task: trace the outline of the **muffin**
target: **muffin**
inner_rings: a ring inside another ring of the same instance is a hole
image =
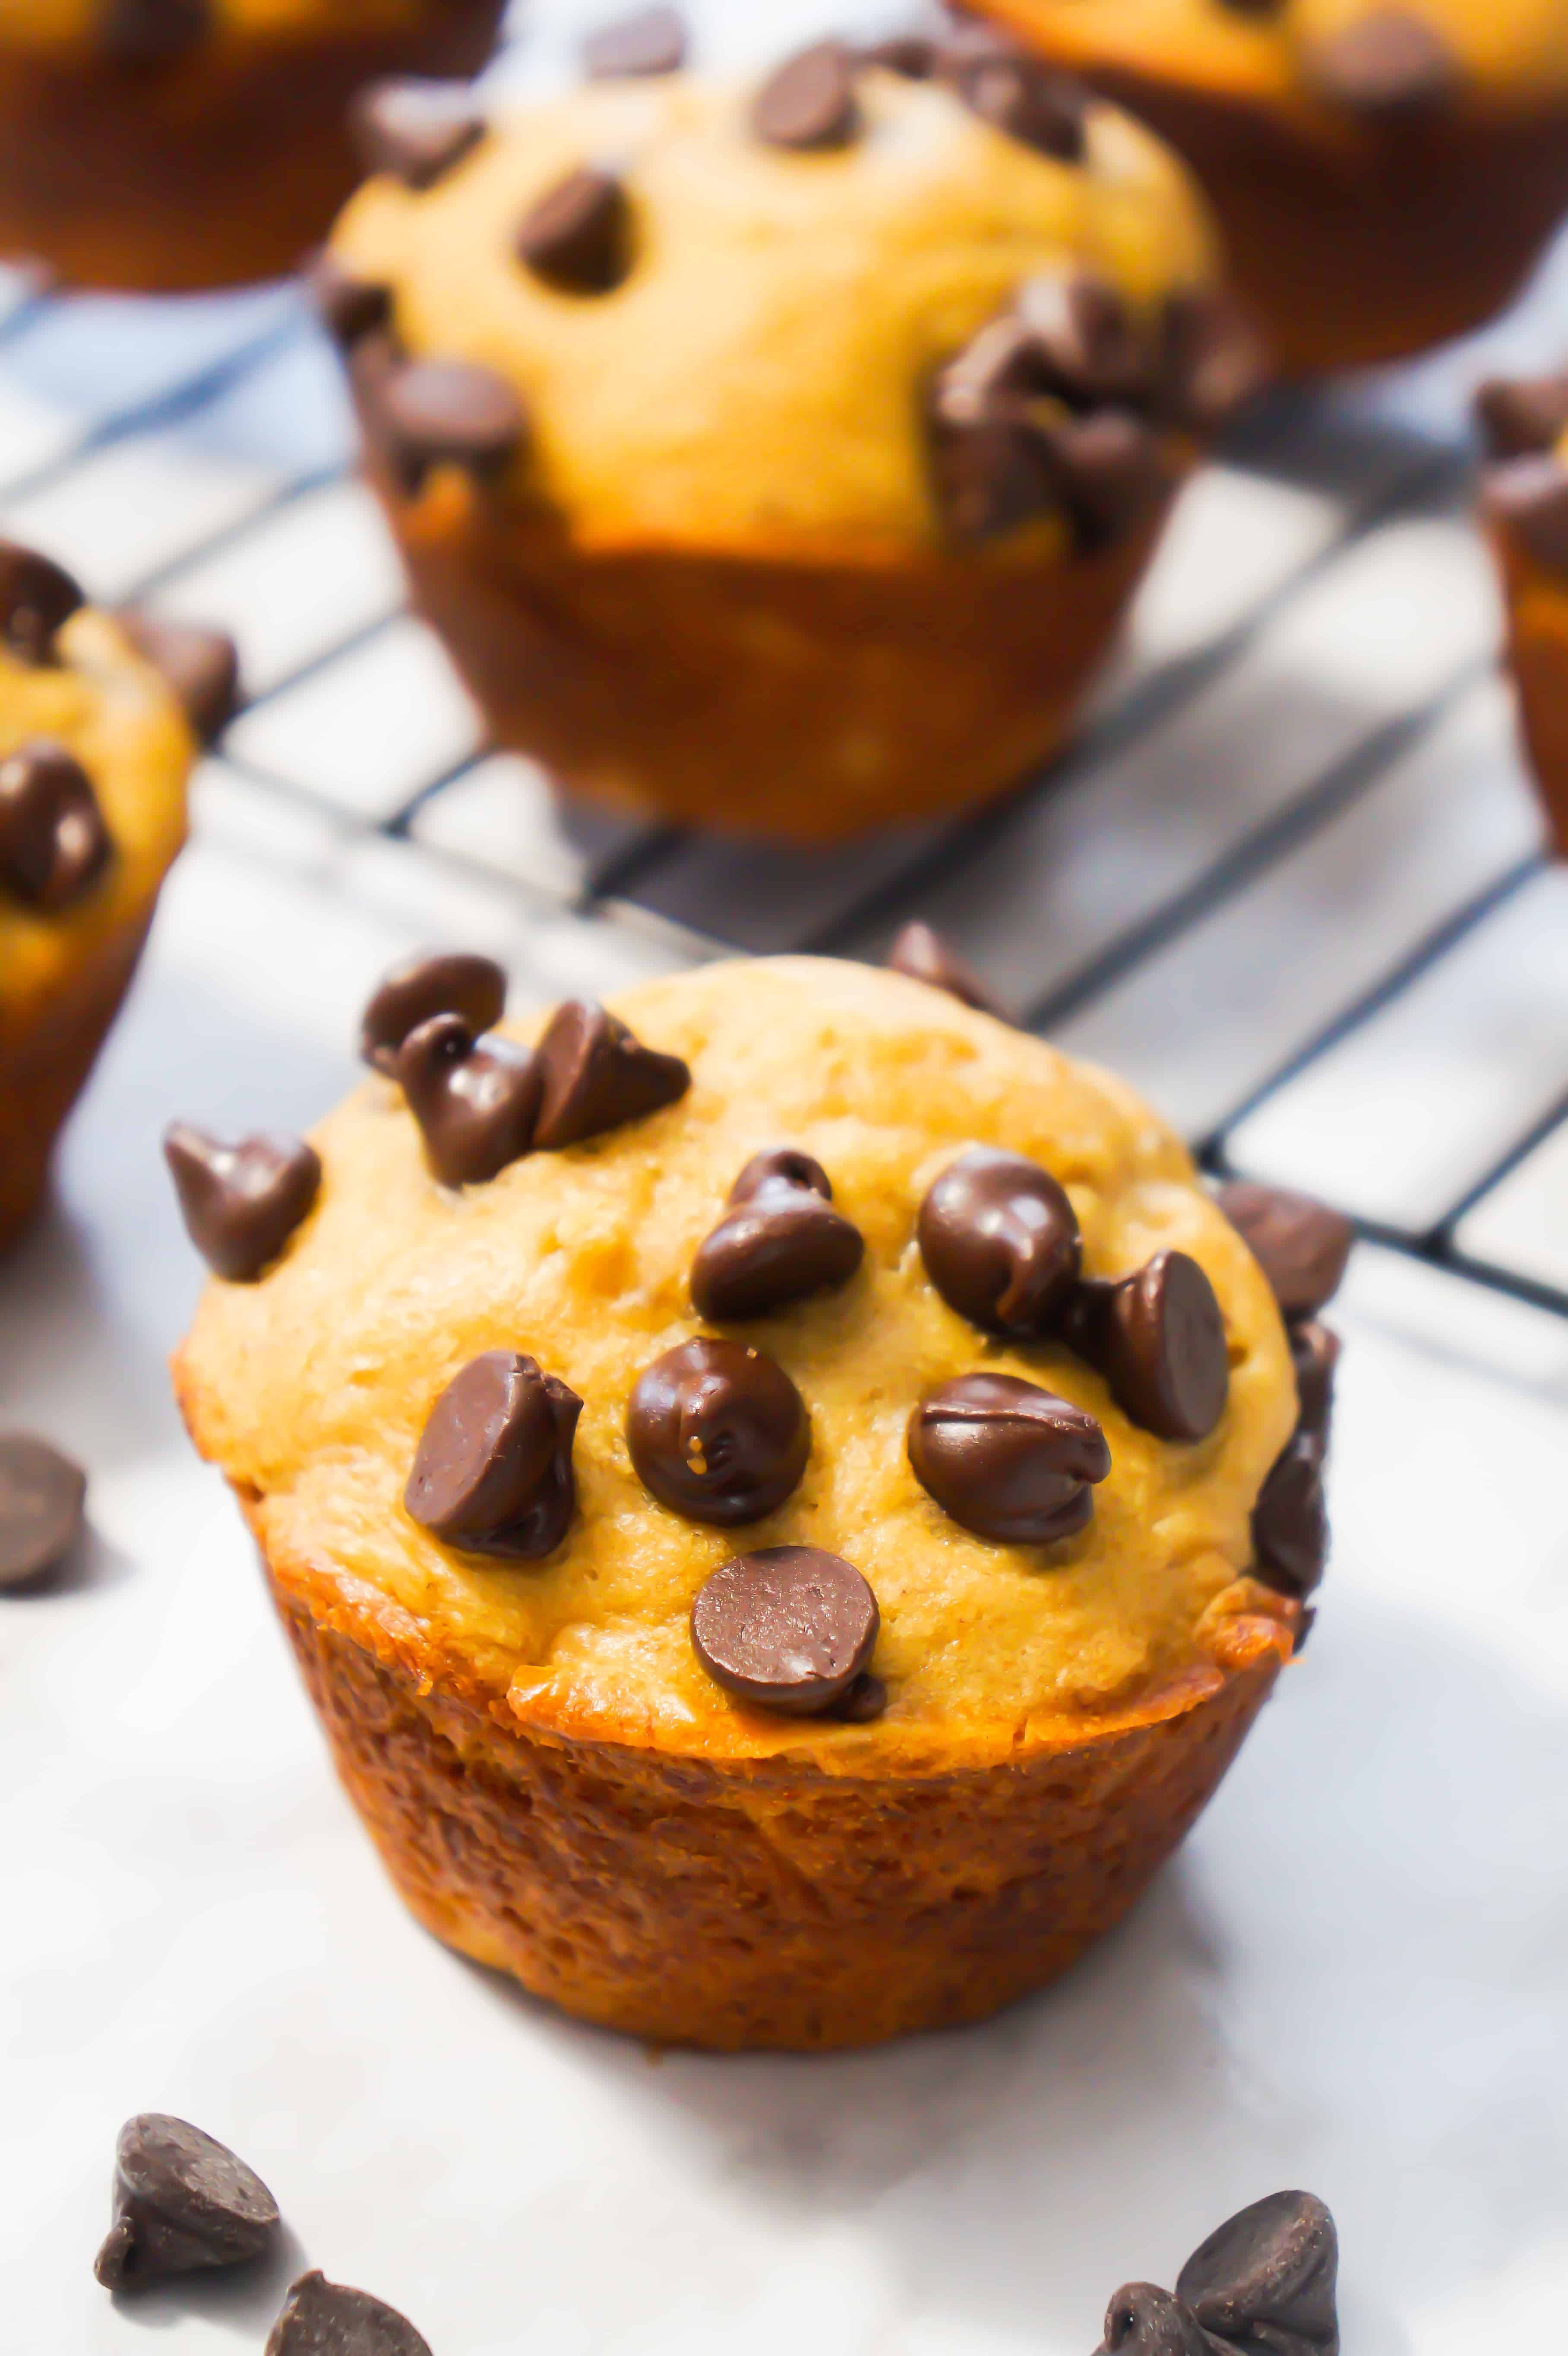
[[[351,95],[372,76],[471,73],[488,55],[505,0],[8,0],[0,14],[0,252],[38,257],[69,284],[152,292],[179,292],[242,283],[288,272],[322,236],[358,175],[347,120]]]
[[[1492,457],[1482,477],[1481,509],[1499,569],[1507,616],[1507,663],[1515,685],[1520,735],[1542,798],[1556,850],[1568,857],[1568,375],[1489,381],[1477,397],[1477,416]]]
[[[839,2047],[974,2019],[1054,1977],[1125,1912],[1200,1813],[1292,1651],[1322,1558],[1303,1548],[1301,1501],[1265,1506],[1303,1414],[1285,1329],[1264,1269],[1170,1134],[1122,1085],[921,981],[822,959],[719,964],[509,1027],[476,1032],[499,977],[476,958],[395,975],[369,1010],[365,1048],[380,1071],[304,1141],[171,1131],[167,1149],[193,1236],[217,1268],[175,1368],[188,1429],[236,1491],[343,1781],[409,1906],[436,1936],[582,2018],[653,2039],[721,2049]]]
[[[9,1240],[34,1209],[43,1189],[50,1151],[127,989],[150,924],[160,885],[184,839],[187,778],[197,754],[197,723],[217,723],[224,678],[232,688],[232,650],[227,641],[187,628],[87,608],[78,584],[42,555],[0,541],[0,1244]]]
[[[977,11],[1147,119],[1190,163],[1217,210],[1236,287],[1284,370],[1303,373],[1396,360],[1481,325],[1517,290],[1568,203],[1568,5],[1558,0],[981,0]]]
[[[1059,744],[1204,433],[1244,385],[1248,356],[1214,284],[1211,231],[1179,166],[1141,129],[1046,72],[1031,72],[1008,105],[978,112],[955,86],[911,79],[827,41],[747,87],[671,73],[611,76],[456,139],[446,170],[387,168],[356,197],[336,230],[317,289],[347,350],[373,480],[400,542],[417,604],[442,634],[500,742],[535,756],[562,783],[637,814],[810,840],[957,809],[1015,781]]]

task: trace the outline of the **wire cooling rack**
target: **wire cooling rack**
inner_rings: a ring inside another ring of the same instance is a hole
[[[249,701],[197,782],[196,836],[240,845],[253,873],[298,858],[301,837],[396,862],[404,902],[460,908],[464,880],[510,905],[517,926],[572,928],[580,973],[617,979],[618,948],[667,963],[728,951],[808,950],[877,958],[910,914],[937,924],[1029,1026],[1124,1071],[1179,1123],[1209,1166],[1307,1186],[1395,1248],[1568,1316],[1568,871],[1549,864],[1496,668],[1498,610],[1488,559],[1467,518],[1472,466],[1462,397],[1479,354],[1339,391],[1274,396],[1191,486],[1075,747],[983,815],[818,853],[764,849],[563,810],[531,765],[485,749],[478,718],[432,635],[406,609],[393,548],[353,468],[352,430],[333,357],[294,288],[178,305],[58,299],[16,276],[0,303],[0,528],[67,562],[100,601],[130,599],[233,631]],[[1544,363],[1568,347],[1568,271],[1557,268],[1502,334],[1509,363]],[[332,870],[348,897],[364,865],[348,856]]]

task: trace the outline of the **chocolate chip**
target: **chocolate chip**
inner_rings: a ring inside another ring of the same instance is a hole
[[[1330,1330],[1313,1320],[1292,1324],[1287,1330],[1297,1388],[1299,1408],[1298,1426],[1326,1446],[1331,1419],[1335,1372],[1341,1347],[1338,1338]]]
[[[368,172],[393,174],[414,190],[427,190],[465,157],[485,136],[486,124],[475,105],[473,91],[464,82],[395,78],[374,82],[357,95],[350,111],[350,127]]]
[[[278,1254],[312,1208],[320,1186],[323,1165],[311,1145],[298,1139],[257,1135],[229,1146],[187,1123],[176,1122],[165,1133],[164,1149],[189,1237],[215,1273],[229,1281],[253,1281]]]
[[[844,42],[828,38],[804,49],[777,68],[756,93],[750,110],[752,134],[762,143],[793,151],[816,151],[847,146],[859,132],[860,118],[855,93],[855,57]]]
[[[940,382],[931,421],[931,460],[933,499],[944,534],[955,543],[977,545],[1007,534],[1052,510],[1053,487],[1040,439],[1030,426],[985,417],[968,425],[956,426],[942,414]]]
[[[1091,552],[1113,543],[1147,519],[1165,497],[1171,480],[1163,449],[1148,425],[1127,411],[1105,408],[1055,427],[1046,437],[1057,498],[1072,519],[1079,549]]]
[[[76,757],[54,739],[40,737],[27,741],[0,765],[0,891],[29,906],[52,914],[69,907],[89,891],[109,861],[112,847],[90,777]]]
[[[1117,1403],[1131,1421],[1164,1439],[1193,1442],[1208,1436],[1223,1414],[1229,1388],[1229,1357],[1222,1314],[1208,1276],[1195,1260],[1179,1250],[1160,1252],[1141,1269],[1118,1282],[1083,1282],[1068,1309],[1064,1330],[1072,1346],[1103,1374]]]
[[[325,327],[342,348],[348,349],[364,337],[389,326],[393,313],[393,289],[388,284],[357,277],[329,250],[318,253],[306,273],[306,290]]]
[[[127,2120],[117,2138],[113,2201],[114,2222],[95,2260],[97,2281],[113,2290],[167,2276],[244,2263],[262,2255],[274,2244],[280,2222],[278,2207],[267,2187],[247,2165],[210,2136],[176,2117],[148,2113]]]
[[[973,24],[959,27],[939,46],[936,74],[979,117],[1001,132],[1059,160],[1075,165],[1084,154],[1087,94],[1080,82],[1044,65],[999,32]]]
[[[798,1484],[810,1451],[810,1426],[804,1402],[787,1374],[762,1353],[731,1341],[700,1337],[673,1347],[642,1374],[631,1398],[626,1430],[631,1458],[643,1483],[662,1504],[698,1521],[725,1526],[758,1520],[782,1504]]]
[[[1556,374],[1531,379],[1492,379],[1482,383],[1475,397],[1474,408],[1493,455],[1502,459],[1552,452],[1568,427],[1568,374]]]
[[[860,1265],[865,1247],[859,1230],[832,1207],[827,1176],[810,1158],[784,1149],[749,1161],[731,1195],[731,1210],[699,1247],[691,1272],[691,1299],[700,1317],[726,1322],[762,1315],[849,1280]],[[791,1165],[807,1165],[804,1181],[791,1174]]]
[[[976,974],[944,937],[924,922],[914,919],[901,926],[886,958],[888,969],[941,991],[976,1011],[987,1012],[1005,1022],[1009,1019]]]
[[[911,1464],[923,1486],[955,1521],[982,1537],[1004,1544],[1049,1544],[1083,1529],[1093,1513],[1090,1485],[1104,1480],[1111,1468],[1110,1455],[1101,1426],[1087,1411],[1030,1383],[1009,1376],[977,1372],[946,1383],[923,1399],[909,1419],[907,1443]]]
[[[65,571],[39,553],[14,542],[0,541],[0,636],[10,652],[27,663],[40,667],[55,660],[57,631],[86,603],[80,587]]]
[[[525,265],[556,290],[575,295],[608,293],[624,281],[631,266],[631,209],[624,186],[613,173],[586,166],[573,170],[534,202],[526,216],[517,240],[517,252]]]
[[[869,1672],[863,1671],[853,1682],[842,1697],[825,1714],[848,1724],[865,1724],[872,1722],[885,1714],[889,1702],[889,1691],[884,1680]]]
[[[1309,1430],[1298,1430],[1273,1466],[1255,1502],[1252,1517],[1252,1532],[1258,1578],[1289,1594],[1305,1596],[1319,1584],[1327,1558],[1328,1533],[1322,1483],[1323,1442]]]
[[[557,1547],[567,1531],[576,1499],[571,1452],[582,1402],[560,1378],[543,1374],[533,1357],[496,1348],[471,1361],[443,1389],[425,1423],[406,1487],[403,1501],[411,1516],[435,1535],[466,1550],[518,1560],[539,1560]]]
[[[621,1021],[592,1001],[568,1001],[557,1010],[539,1044],[537,1055],[542,1077],[542,1095],[535,1142],[542,1149],[558,1150],[647,1115],[680,1098],[690,1086],[690,1069],[681,1058],[645,1047]]]
[[[1285,2356],[1335,2356],[1339,2344],[1337,2308],[1338,2242],[1334,2222],[1325,2204],[1308,2192],[1284,2190],[1247,2206],[1211,2233],[1189,2258],[1177,2280],[1177,2293],[1202,2328],[1238,2351],[1266,2350]]]
[[[1147,382],[1149,357],[1128,307],[1116,286],[1098,272],[1080,270],[1071,273],[1041,273],[1021,283],[1014,299],[1014,315],[1027,337],[1028,389],[1054,393],[1082,408],[1136,392]]]
[[[1230,2356],[1200,2329],[1188,2308],[1168,2293],[1149,2283],[1134,2283],[1123,2286],[1112,2297],[1106,2312],[1103,2341],[1095,2356]]]
[[[937,68],[938,44],[932,38],[918,34],[891,37],[867,46],[859,53],[861,65],[879,68],[908,80],[926,80],[933,77]]]
[[[100,34],[102,49],[115,63],[153,64],[178,58],[206,39],[215,26],[211,0],[107,0]]]
[[[328,2282],[318,2271],[312,2271],[294,2283],[266,2342],[264,2356],[432,2356],[426,2340],[400,2313],[362,2290]]]
[[[1513,538],[1551,573],[1568,573],[1568,466],[1552,454],[1510,459],[1488,468],[1482,478],[1481,505],[1487,520]]]
[[[948,1305],[983,1330],[1004,1333],[1038,1333],[1064,1302],[1080,1271],[1081,1240],[1076,1215],[1063,1188],[1040,1165],[1019,1155],[976,1146],[960,1155],[933,1183],[920,1209],[917,1236],[927,1275]]]
[[[1161,314],[1155,372],[1158,408],[1177,424],[1202,435],[1213,433],[1266,382],[1269,371],[1263,348],[1229,292],[1217,288],[1189,288],[1169,296]]]
[[[477,954],[453,951],[428,952],[403,961],[388,972],[365,1008],[361,1023],[359,1051],[362,1060],[391,1077],[396,1074],[398,1054],[410,1033],[440,1013],[458,1014],[475,1036],[487,1033],[499,1022],[505,1008],[507,983],[504,969],[493,959]]]
[[[1424,118],[1453,102],[1463,80],[1460,60],[1440,31],[1424,17],[1391,5],[1351,20],[1326,37],[1305,45],[1302,62],[1307,82],[1323,100],[1370,122],[1394,123]]]
[[[55,1568],[69,1550],[82,1527],[87,1479],[81,1469],[45,1441],[24,1434],[0,1435],[0,1589],[23,1584]]]
[[[239,702],[239,656],[233,640],[223,633],[132,608],[122,608],[116,616],[135,650],[161,675],[180,703],[199,744],[209,746],[233,716]]]
[[[1288,1320],[1311,1315],[1333,1295],[1341,1281],[1355,1236],[1349,1220],[1309,1195],[1250,1182],[1234,1180],[1219,1188],[1216,1198],[1220,1207],[1247,1244],[1268,1281],[1283,1313]]]
[[[814,1547],[786,1544],[741,1555],[727,1562],[704,1581],[692,1606],[690,1625],[693,1646],[708,1673],[728,1691],[756,1706],[793,1715],[822,1715],[846,1701],[872,1655],[880,1622],[875,1595],[862,1574],[843,1558]]]
[[[504,377],[490,368],[460,361],[428,359],[408,361],[391,368],[376,384],[374,397],[377,422],[389,458],[410,496],[418,491],[432,466],[443,464],[460,466],[480,478],[491,478],[505,470],[524,445],[528,426],[520,397]]]
[[[480,1039],[460,1013],[442,1012],[419,1024],[403,1038],[394,1069],[419,1127],[431,1169],[443,1184],[456,1186],[487,1182],[529,1151],[534,1142],[542,1081],[538,1058],[496,1033]]]
[[[656,5],[624,18],[589,37],[582,44],[583,70],[590,80],[665,75],[679,70],[686,59],[688,38],[684,21],[675,8]]]

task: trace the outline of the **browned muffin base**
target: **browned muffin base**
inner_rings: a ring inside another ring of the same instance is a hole
[[[0,46],[0,252],[39,258],[67,284],[147,292],[183,292],[251,282],[288,273],[322,237],[362,174],[345,125],[350,96],[368,80],[384,74],[468,75],[489,55],[505,0],[446,0],[421,31],[285,43],[235,39],[208,41],[173,66],[135,71],[103,61],[52,65]]]
[[[1551,573],[1504,525],[1494,523],[1491,536],[1501,570],[1508,618],[1507,663],[1515,682],[1520,729],[1559,854],[1568,858],[1568,578]]]

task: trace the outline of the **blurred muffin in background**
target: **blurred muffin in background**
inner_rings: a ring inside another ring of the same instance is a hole
[[[1251,354],[1218,287],[1211,225],[1179,164],[1126,117],[1023,60],[1005,89],[974,89],[944,50],[820,43],[750,85],[656,71],[608,40],[595,51],[599,78],[567,97],[483,124],[455,98],[441,170],[431,95],[385,90],[365,110],[384,167],[347,209],[317,281],[323,306],[346,349],[373,479],[400,541],[418,605],[443,636],[499,741],[538,757],[563,784],[641,814],[808,840],[963,808],[1012,783],[1059,745],[1203,437],[1250,382]]]
[[[1492,455],[1482,479],[1482,511],[1500,572],[1507,613],[1506,662],[1515,683],[1521,738],[1546,809],[1557,851],[1568,857],[1568,377],[1567,373],[1541,378],[1493,380],[1483,387],[1477,401],[1477,417]]]
[[[347,120],[351,94],[368,79],[394,72],[448,75],[475,71],[489,53],[506,0],[5,0],[0,10],[0,254],[39,259],[68,284],[149,292],[177,292],[243,283],[287,273],[321,237],[358,175]]]

